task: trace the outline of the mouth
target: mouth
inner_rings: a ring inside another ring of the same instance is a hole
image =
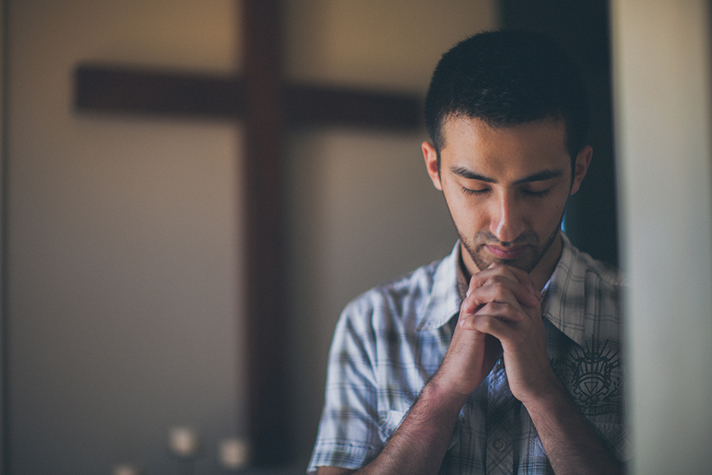
[[[518,258],[525,253],[528,247],[527,245],[522,245],[514,247],[508,248],[504,248],[491,245],[486,245],[485,247],[489,253],[500,259],[505,259],[509,260]]]

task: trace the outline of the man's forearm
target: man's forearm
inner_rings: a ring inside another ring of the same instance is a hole
[[[558,475],[574,474],[581,475],[606,474],[623,474],[623,468],[606,449],[596,433],[573,403],[564,389],[559,386],[556,390],[528,405],[527,409],[537,430],[545,451],[554,471]]]
[[[466,399],[459,396],[453,396],[440,389],[436,381],[432,380],[424,389],[420,397],[379,456],[370,464],[357,472],[357,474],[396,474],[400,475],[413,474],[436,474],[439,470],[451,439],[458,415]]]

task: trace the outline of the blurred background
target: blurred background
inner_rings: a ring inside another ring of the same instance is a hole
[[[244,138],[242,119],[80,112],[74,105],[74,72],[80,63],[96,63],[210,74],[240,74],[244,63],[241,0],[63,0],[2,0],[2,66],[3,105],[2,236],[2,459],[7,475],[116,473],[120,464],[150,474],[227,472],[218,452],[224,440],[250,445],[245,253]],[[584,187],[566,212],[566,229],[576,244],[598,258],[622,265],[640,285],[631,291],[632,404],[639,461],[638,473],[669,473],[667,466],[685,459],[692,474],[709,465],[712,418],[704,400],[712,389],[709,373],[711,329],[709,232],[708,15],[704,1],[606,2],[471,0],[284,0],[281,5],[285,80],[410,94],[423,99],[433,69],[443,51],[470,34],[501,27],[537,29],[561,40],[581,64],[592,96],[594,162]],[[332,126],[289,129],[285,134],[284,191],[287,213],[283,231],[286,327],[273,329],[286,337],[287,374],[286,455],[277,469],[257,468],[254,473],[303,473],[314,441],[323,398],[326,357],[336,319],[344,305],[362,291],[448,254],[456,239],[446,207],[424,171],[419,143],[427,138],[423,128],[396,131]],[[611,71],[616,83],[616,122],[612,118]],[[676,284],[669,294],[659,290],[674,274]],[[180,450],[193,453],[194,463],[180,459]],[[623,215],[620,247],[616,214]],[[616,182],[624,191],[617,205]],[[685,406],[685,413],[660,409]],[[657,391],[661,380],[670,391]]]

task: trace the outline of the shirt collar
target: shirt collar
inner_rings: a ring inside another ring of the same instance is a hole
[[[561,231],[562,249],[560,258],[549,280],[542,291],[542,317],[547,318],[554,326],[579,345],[583,345],[585,341],[584,309],[585,299],[586,263],[580,257],[580,251],[573,246],[565,234]]]
[[[430,330],[441,327],[450,321],[454,316],[458,315],[462,300],[458,284],[460,273],[459,266],[461,247],[458,239],[451,253],[438,264],[433,272],[431,288],[416,326],[416,331]]]

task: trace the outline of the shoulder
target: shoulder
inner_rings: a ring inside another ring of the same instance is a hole
[[[605,285],[613,287],[621,287],[625,285],[625,276],[618,268],[610,264],[593,258],[588,254],[576,249],[577,255],[577,259],[581,264],[589,278],[600,282]]]
[[[562,233],[564,244],[564,248],[556,273],[557,280],[561,280],[572,284],[576,284],[583,283],[588,290],[591,286],[595,287],[606,288],[613,290],[617,289],[625,285],[625,278],[622,272],[614,266],[608,263],[595,259],[587,253],[580,250],[571,244],[567,237]]]
[[[436,270],[443,260],[438,260],[417,269],[392,281],[386,282],[367,291],[358,296],[346,305],[342,314],[342,319],[350,320],[359,326],[367,325],[373,327],[380,327],[398,322],[403,324],[409,321],[414,322],[426,306],[433,289]]]
[[[622,337],[624,315],[623,306],[624,308],[623,296],[625,287],[623,273],[615,267],[607,263],[593,259],[588,254],[582,253],[581,260],[585,263],[584,296],[587,334],[593,335],[597,341],[609,340],[612,346],[618,346]]]

